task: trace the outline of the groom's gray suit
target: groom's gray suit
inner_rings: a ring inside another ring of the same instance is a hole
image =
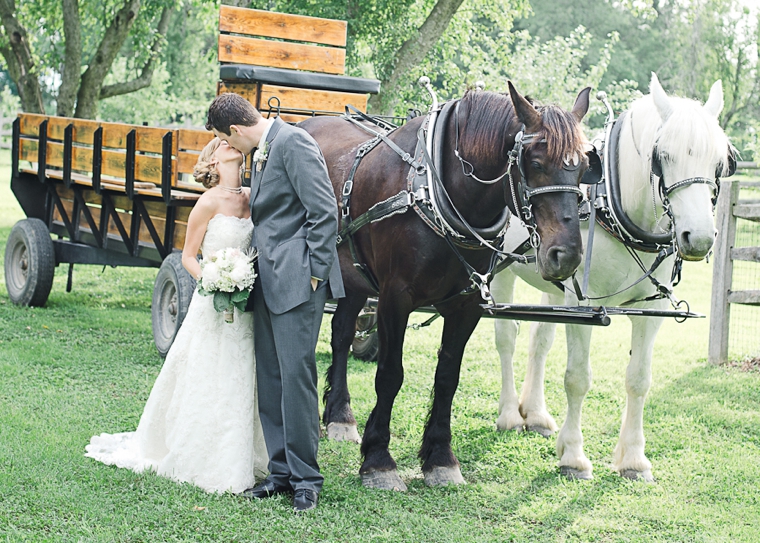
[[[336,246],[338,221],[336,201],[322,154],[314,139],[302,129],[291,126],[276,118],[267,135],[268,155],[260,172],[254,169],[251,185],[251,217],[254,224],[252,245],[258,248],[258,277],[253,293],[254,331],[259,409],[269,457],[270,480],[279,485],[320,491],[323,481],[317,462],[319,423],[315,350],[326,299],[344,296]],[[311,277],[321,279],[315,292],[311,286]]]

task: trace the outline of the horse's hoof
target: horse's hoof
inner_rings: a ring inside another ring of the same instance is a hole
[[[363,486],[370,488],[382,490],[405,491],[407,490],[407,486],[399,476],[396,470],[391,470],[389,471],[374,471],[367,473],[362,473],[361,476]]]
[[[465,481],[458,466],[450,467],[444,467],[436,466],[431,471],[423,473],[425,482],[429,486],[444,486],[450,484],[465,484]]]
[[[639,471],[634,469],[625,469],[620,472],[621,477],[631,480],[636,481],[640,481],[648,483],[656,482],[650,470],[643,471]]]
[[[327,435],[329,440],[336,441],[351,441],[360,444],[361,442],[361,438],[358,433],[356,425],[345,423],[340,423],[332,422],[327,425]]]
[[[560,474],[570,480],[593,480],[592,470],[580,470],[567,466],[560,466]]]
[[[543,426],[537,425],[531,425],[527,427],[527,431],[537,433],[542,436],[546,438],[551,437],[555,432],[551,429]]]

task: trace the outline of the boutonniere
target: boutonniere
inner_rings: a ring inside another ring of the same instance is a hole
[[[262,170],[263,164],[268,158],[268,153],[269,143],[265,141],[264,144],[255,151],[253,156],[253,160],[256,164],[256,171],[259,172]]]

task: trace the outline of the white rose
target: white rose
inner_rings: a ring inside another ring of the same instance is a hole
[[[218,265],[214,262],[208,262],[203,266],[202,273],[202,281],[205,287],[213,289],[213,286],[218,282],[220,278],[220,274]]]

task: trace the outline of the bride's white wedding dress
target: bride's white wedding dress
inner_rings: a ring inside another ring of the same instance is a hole
[[[211,492],[240,492],[255,485],[253,479],[265,476],[268,460],[255,397],[256,390],[252,314],[235,311],[233,324],[224,322],[223,315],[213,308],[213,297],[202,296],[195,292],[185,318],[150,394],[136,432],[92,436],[85,455],[107,464],[131,469],[135,471],[154,470],[160,475],[182,482],[189,482]],[[250,244],[253,226],[250,220],[216,214],[210,221],[200,250],[206,255],[226,247],[247,248]]]

